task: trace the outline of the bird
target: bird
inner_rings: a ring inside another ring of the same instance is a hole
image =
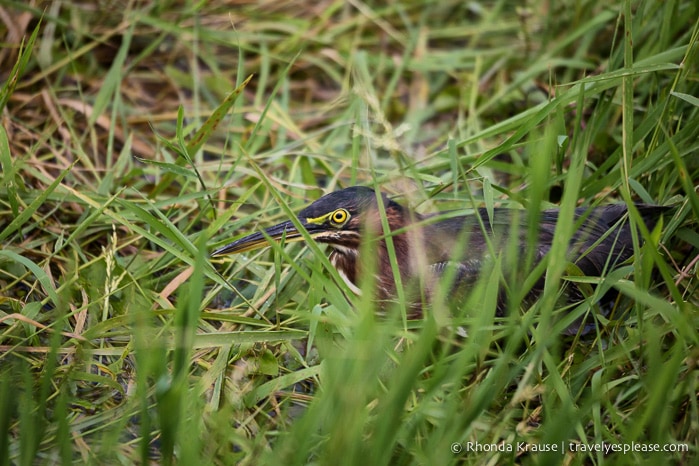
[[[531,269],[542,260],[551,248],[559,215],[558,209],[542,210],[537,217],[535,228],[536,242],[530,247],[530,224],[527,210],[494,207],[491,213],[485,208],[474,209],[471,215],[460,211],[420,214],[397,202],[379,190],[362,186],[353,186],[324,195],[299,212],[297,221],[314,241],[328,244],[331,249],[329,260],[353,293],[361,294],[362,270],[360,247],[367,238],[375,240],[375,293],[377,302],[396,301],[399,286],[403,286],[409,306],[417,316],[428,306],[440,278],[450,276],[449,292],[461,296],[475,285],[484,270],[497,257],[501,257],[503,269],[519,269],[528,255]],[[575,265],[585,276],[601,276],[624,263],[633,256],[632,234],[626,204],[609,204],[591,208],[579,207],[573,212],[577,226],[566,248],[566,260]],[[252,233],[214,250],[211,256],[216,257],[250,251],[268,245],[268,239],[289,242],[305,240],[293,221],[285,221],[259,232]],[[645,204],[634,204],[647,228],[652,229],[667,207]],[[530,290],[528,298],[535,299],[543,291],[543,275]],[[387,244],[387,236],[391,236],[399,277],[394,273]],[[568,293],[568,301],[582,300],[581,290],[574,289]],[[504,313],[506,299],[502,293],[498,301],[498,316]],[[517,235],[514,259],[507,257],[512,251],[512,235]],[[383,216],[391,232],[387,235],[381,225]]]

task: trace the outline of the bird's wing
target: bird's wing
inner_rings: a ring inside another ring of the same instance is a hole
[[[476,283],[481,273],[483,263],[479,260],[467,260],[465,261],[443,261],[431,264],[429,267],[431,278],[435,283],[442,280],[448,280],[448,286],[453,287],[459,287],[465,285],[471,285]]]

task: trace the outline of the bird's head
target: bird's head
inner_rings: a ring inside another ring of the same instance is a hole
[[[358,249],[361,242],[361,233],[369,221],[380,228],[380,217],[377,199],[377,192],[372,188],[355,186],[325,195],[298,213],[298,222],[302,225],[312,238],[319,242],[327,243],[338,249]],[[240,253],[260,248],[268,244],[266,237],[276,240],[284,238],[286,242],[303,241],[303,236],[290,220],[268,228],[262,232],[253,233],[230,243],[212,252],[213,257],[229,254]],[[402,218],[402,207],[381,193],[383,206],[392,229],[401,226],[397,224]]]

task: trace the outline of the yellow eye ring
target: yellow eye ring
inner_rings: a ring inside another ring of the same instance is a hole
[[[340,225],[344,224],[349,218],[349,213],[347,210],[343,209],[339,209],[335,211],[334,211],[331,216],[331,221],[333,224]]]

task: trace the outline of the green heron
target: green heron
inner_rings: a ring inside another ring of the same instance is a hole
[[[419,283],[421,293],[414,293],[408,298],[416,301],[429,300],[435,281],[450,270],[452,290],[467,288],[475,283],[481,270],[493,255],[508,252],[508,235],[517,230],[519,250],[526,252],[528,231],[526,213],[520,210],[516,216],[511,209],[495,209],[491,219],[485,209],[477,209],[473,215],[462,215],[458,213],[418,214],[371,188],[355,186],[327,194],[299,212],[298,221],[314,240],[331,245],[330,261],[353,292],[359,293],[360,274],[359,251],[363,236],[377,238],[376,291],[378,300],[396,299],[396,281],[391,265],[382,226],[377,195],[381,197],[381,203],[391,235],[403,288],[414,290]],[[600,276],[633,256],[632,237],[625,204],[612,204],[591,209],[577,208],[574,215],[580,225],[573,234],[567,249],[567,260],[575,264],[584,275]],[[303,236],[290,220],[234,241],[214,251],[212,257],[252,250],[267,245],[267,237],[278,240],[284,237],[287,242],[303,240]],[[536,246],[531,257],[532,266],[541,261],[551,248],[559,210],[546,210],[539,214]],[[664,207],[638,204],[637,208],[648,228],[652,228]],[[521,251],[517,259],[507,267],[518,267],[519,261],[524,261],[525,253]],[[536,295],[543,285],[543,277],[534,287],[531,294]],[[498,306],[502,312],[503,301]]]

